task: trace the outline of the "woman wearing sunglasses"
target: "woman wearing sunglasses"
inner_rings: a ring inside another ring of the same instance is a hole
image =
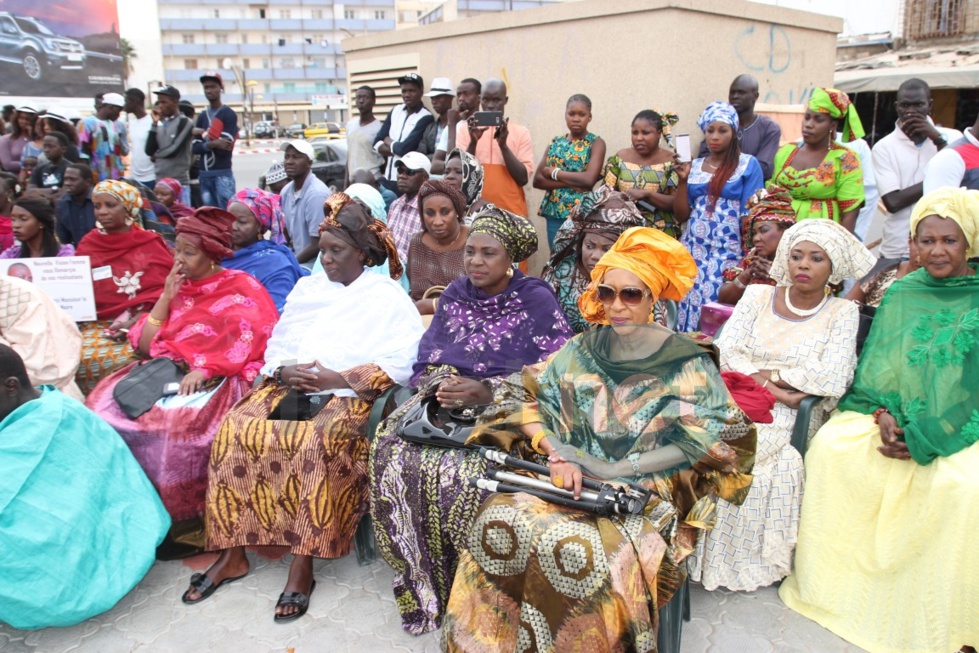
[[[532,449],[549,465],[551,483],[580,497],[583,475],[639,483],[653,490],[643,517],[608,518],[557,507],[524,493],[491,495],[478,512],[460,560],[449,602],[445,630],[449,650],[513,650],[515,640],[529,636],[539,649],[569,650],[587,630],[591,638],[606,637],[607,646],[591,639],[593,649],[646,650],[656,639],[656,610],[667,602],[683,581],[683,562],[695,546],[698,531],[710,528],[717,495],[738,504],[749,486],[755,427],[732,401],[716,367],[701,347],[649,321],[653,305],[660,297],[679,301],[690,290],[698,268],[684,246],[655,228],[638,227],[626,230],[592,270],[592,284],[579,300],[583,317],[598,327],[574,337],[543,365],[539,375],[525,379],[529,401],[498,420],[477,428],[472,439],[533,455]]]
[[[862,278],[876,262],[871,253],[840,224],[827,220],[806,220],[784,231],[768,273],[778,286],[748,285],[717,342],[721,356],[721,369],[747,375],[775,397],[771,423],[757,423],[758,436],[752,488],[741,506],[719,500],[717,511],[718,527],[702,537],[691,576],[710,590],[720,587],[748,591],[773,584],[789,574],[798,531],[804,479],[803,457],[789,444],[799,404],[806,395],[839,398],[850,385],[856,364],[856,339],[860,316],[856,303],[831,297],[828,286],[848,277]]]

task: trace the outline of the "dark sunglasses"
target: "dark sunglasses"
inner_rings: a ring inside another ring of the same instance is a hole
[[[618,291],[614,288],[605,284],[599,284],[596,289],[596,295],[598,300],[604,304],[612,304],[618,296],[624,305],[633,306],[640,304],[649,293],[649,289],[634,287],[625,287]]]

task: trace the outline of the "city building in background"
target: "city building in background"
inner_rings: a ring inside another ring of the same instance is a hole
[[[579,0],[397,0],[397,25],[398,29],[468,18],[490,13],[531,9],[566,2],[573,2]]]
[[[321,0],[216,0],[197,2],[186,0],[158,0],[159,22],[163,53],[165,82],[178,87],[182,96],[199,106],[206,104],[198,79],[204,70],[218,70],[225,80],[225,102],[242,113],[246,127],[262,120],[278,121],[279,127],[328,121],[342,122],[347,116],[348,96],[343,50],[340,43],[346,37],[393,30],[395,26],[395,0],[361,0],[346,3]]]

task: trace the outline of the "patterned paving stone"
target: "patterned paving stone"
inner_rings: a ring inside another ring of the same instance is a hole
[[[283,653],[291,646],[299,653],[365,650],[370,652],[435,653],[441,650],[439,632],[413,638],[402,630],[391,591],[392,571],[382,562],[360,568],[353,554],[339,560],[318,561],[313,565],[317,584],[307,616],[291,624],[273,623],[274,603],[285,584],[290,557],[271,558],[250,552],[251,572],[245,579],[224,587],[198,606],[186,606],[179,601],[193,572],[205,569],[215,557],[205,556],[178,562],[156,563],[141,584],[109,611],[74,627],[25,632],[0,624],[0,653],[183,653],[194,649],[214,653]],[[684,625],[681,653],[861,653],[859,649],[783,606],[774,587],[750,593],[708,592],[694,585],[691,594],[692,621]]]

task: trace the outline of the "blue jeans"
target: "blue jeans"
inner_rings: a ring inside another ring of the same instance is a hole
[[[208,174],[202,171],[199,178],[199,182],[203,206],[211,206],[226,209],[229,202],[236,193],[236,186],[234,177],[230,169],[219,173]]]

